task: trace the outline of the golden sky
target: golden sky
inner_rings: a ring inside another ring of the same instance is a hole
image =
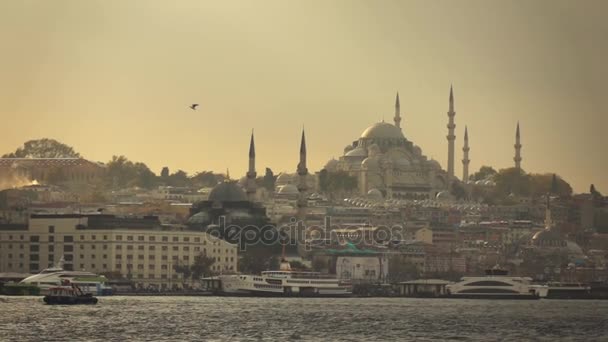
[[[0,0],[0,153],[11,152],[28,139],[51,137],[73,146],[88,159],[107,162],[116,153],[147,164],[158,173],[163,165],[192,172],[202,170],[224,171],[228,167],[233,177],[243,175],[246,169],[249,134],[255,128],[258,174],[268,165],[276,172],[296,170],[300,130],[305,124],[310,170],[317,171],[373,122],[392,119],[395,91],[400,91],[405,136],[446,167],[448,94],[450,84],[454,84],[457,129],[456,174],[461,177],[462,139],[465,124],[469,127],[471,170],[487,164],[499,168],[512,167],[515,125],[521,123],[523,167],[528,172],[556,172],[572,183],[576,191],[587,191],[590,183],[608,194],[608,159],[606,154],[608,126],[608,1],[515,0],[511,1],[284,0],[232,1],[175,0]],[[192,103],[201,103],[197,112],[187,108]]]

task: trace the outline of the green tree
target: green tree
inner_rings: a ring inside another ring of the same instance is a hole
[[[530,188],[530,195],[535,197],[542,196],[548,193],[551,193],[560,196],[570,196],[573,192],[572,188],[569,183],[564,180],[559,176],[554,174],[547,173],[545,174],[533,174],[529,175],[530,180],[529,184]]]
[[[467,194],[465,188],[461,184],[457,182],[453,182],[452,184],[451,193],[456,199],[462,199],[466,198]]]
[[[263,177],[262,183],[264,188],[266,188],[270,193],[274,190],[276,182],[276,177],[271,169],[267,167],[265,170],[265,173]]]
[[[202,277],[207,276],[212,274],[211,268],[215,261],[215,258],[209,257],[202,253],[201,253],[194,257],[194,262],[190,268],[192,276],[192,278],[198,280]]]
[[[3,155],[3,158],[81,158],[80,154],[76,152],[73,148],[54,139],[42,138],[44,139],[31,140],[24,143],[23,147],[19,147],[15,152]]]
[[[478,172],[477,172],[470,176],[470,179],[475,181],[478,180],[483,180],[493,176],[497,174],[496,170],[489,166],[481,166],[481,167]]]
[[[162,168],[161,173],[161,178],[165,179],[169,177],[170,173],[169,168],[165,166],[165,167]]]
[[[185,171],[181,170],[179,170],[174,173],[170,175],[167,183],[171,186],[179,187],[183,187],[188,186],[191,184],[190,179]]]
[[[197,173],[192,177],[190,179],[190,183],[194,186],[199,188],[204,187],[212,187],[214,186],[223,179],[223,176],[214,173],[210,171],[202,171]],[[182,179],[179,181],[183,181],[183,177]]]

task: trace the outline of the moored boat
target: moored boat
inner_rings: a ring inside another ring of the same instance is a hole
[[[78,286],[74,284],[70,284],[66,281],[63,285],[55,287],[49,288],[49,294],[44,297],[43,300],[46,304],[53,305],[65,305],[88,304],[97,304],[98,299],[89,293],[85,294]]]
[[[446,297],[451,298],[476,299],[539,299],[539,295],[534,289],[531,284],[531,279],[526,277],[517,277],[509,276],[506,270],[494,268],[486,271],[486,275],[481,277],[463,277],[460,282],[452,284],[446,286],[447,292]]]

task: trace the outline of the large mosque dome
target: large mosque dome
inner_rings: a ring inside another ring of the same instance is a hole
[[[243,190],[234,182],[230,181],[225,181],[215,186],[211,191],[208,199],[209,201],[226,202],[230,202],[247,201],[247,196]]]
[[[394,125],[387,123],[383,122],[379,122],[369,127],[361,134],[361,138],[366,139],[404,139],[403,133],[399,128]]]

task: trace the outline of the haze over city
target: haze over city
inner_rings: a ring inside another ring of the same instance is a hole
[[[608,8],[604,1],[585,1],[584,7],[573,1],[521,1],[499,2],[477,1],[383,1],[376,3],[361,1],[67,1],[7,1],[0,3],[0,36],[3,42],[3,56],[0,65],[0,114],[4,125],[0,151],[10,152],[27,140],[49,136],[75,147],[85,158],[105,162],[117,153],[148,164],[157,174],[163,166],[194,172],[203,170],[224,171],[243,176],[247,166],[243,158],[252,127],[256,131],[258,163],[279,172],[295,170],[301,125],[307,129],[310,169],[318,170],[373,122],[392,119],[395,92],[400,93],[404,135],[446,168],[448,89],[454,84],[457,160],[461,160],[463,126],[469,126],[471,171],[488,164],[496,168],[512,167],[515,124],[521,122],[523,167],[528,172],[556,172],[572,184],[576,192],[587,191],[591,182],[601,189],[607,189],[604,129],[608,126],[604,97],[608,52],[608,25],[603,17]],[[192,103],[201,103],[197,112],[187,108]]]

